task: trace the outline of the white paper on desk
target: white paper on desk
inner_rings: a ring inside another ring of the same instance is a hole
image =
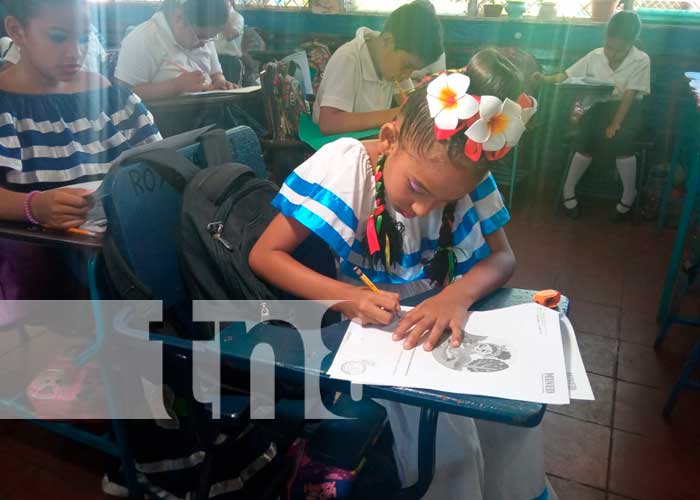
[[[571,85],[594,86],[613,86],[613,83],[609,82],[610,81],[601,80],[586,76],[587,77],[569,77],[561,83]]]
[[[251,86],[241,87],[235,89],[225,90],[217,90],[197,92],[183,93],[182,96],[198,96],[217,95],[240,94],[244,94],[251,93],[257,91],[261,89],[261,85],[255,85]]]
[[[410,350],[403,349],[402,343],[393,341],[391,337],[395,324],[385,328],[364,328],[352,322],[328,372],[331,377],[362,384],[399,386],[429,389],[462,394],[479,395],[545,403],[564,404],[569,403],[569,394],[558,312],[531,303],[495,310],[469,313],[461,346],[457,348],[451,347],[447,339],[431,352],[427,352],[420,347]]]
[[[567,316],[562,314],[560,317],[560,326],[562,338],[562,342],[565,360],[570,399],[587,400],[595,400],[594,396],[578,345],[575,335],[573,327]]]
[[[135,147],[122,152],[111,164],[110,170],[126,162],[137,155],[153,150],[166,148],[179,149],[194,143],[203,134],[215,125],[210,125],[195,130],[189,131],[157,141]],[[87,215],[86,220],[80,227],[89,231],[100,233],[105,232],[107,228],[106,217],[102,201],[105,194],[102,188],[103,184],[102,181],[93,181],[74,185],[70,188],[79,188],[92,191],[87,200],[93,205]]]
[[[309,95],[313,94],[313,89],[311,81],[310,70],[307,55],[305,51],[297,51],[283,58],[280,62],[287,63],[294,62],[298,68],[296,71],[290,73],[290,75],[297,79],[301,83],[304,95]]]

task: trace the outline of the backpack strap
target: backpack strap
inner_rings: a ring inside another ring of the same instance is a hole
[[[219,165],[225,163],[231,162],[232,152],[224,130],[222,129],[216,129],[205,132],[199,139],[204,155],[208,167]]]

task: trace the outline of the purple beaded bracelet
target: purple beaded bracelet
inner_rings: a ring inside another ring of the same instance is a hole
[[[33,215],[31,208],[31,202],[32,198],[40,193],[40,191],[32,191],[25,197],[24,202],[24,209],[25,215],[28,221],[35,225],[39,225],[40,223]]]

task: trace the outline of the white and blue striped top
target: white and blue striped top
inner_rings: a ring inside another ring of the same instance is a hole
[[[100,180],[108,171],[112,162],[125,150],[137,145],[160,140],[161,136],[153,121],[153,117],[136,94],[121,86],[112,87],[71,94],[52,94],[48,95],[22,94],[0,91],[0,186],[15,191],[24,192],[69,186],[80,183]]]
[[[286,180],[272,204],[286,216],[295,219],[322,238],[341,259],[340,270],[346,277],[354,277],[353,266],[357,264],[374,283],[402,285],[426,278],[422,262],[432,257],[437,246],[442,213],[436,210],[424,217],[407,219],[390,209],[396,220],[405,226],[403,256],[401,263],[393,268],[390,273],[371,269],[367,260],[362,257],[366,223],[374,208],[374,180],[372,166],[367,152],[362,143],[354,139],[345,138],[326,145],[294,171]],[[465,275],[477,262],[490,255],[490,249],[484,238],[503,226],[510,218],[492,176],[488,175],[471,193],[456,204],[453,238],[458,260],[457,275]]]

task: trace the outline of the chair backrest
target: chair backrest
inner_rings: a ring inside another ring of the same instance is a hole
[[[226,134],[230,148],[232,152],[232,160],[250,167],[259,178],[265,178],[267,174],[267,170],[264,162],[259,140],[254,131],[249,126],[239,126],[227,131]],[[209,166],[206,162],[202,149],[198,144],[193,144],[178,150],[180,154],[202,168]]]
[[[178,229],[182,201],[180,193],[167,182],[153,169],[144,164],[121,166],[115,170],[105,179],[106,187],[105,207],[109,220],[109,230],[117,247],[138,278],[158,299],[163,300],[166,309],[188,301],[189,297],[179,271],[178,242]],[[227,136],[232,145],[232,161],[250,165],[260,177],[265,178],[266,172],[255,133],[249,127],[238,127],[228,131]],[[179,153],[201,167],[205,167],[199,143],[182,149]]]

